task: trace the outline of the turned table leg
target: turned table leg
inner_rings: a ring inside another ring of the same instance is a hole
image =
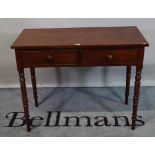
[[[125,97],[125,105],[129,104],[128,103],[129,93],[130,89],[130,85],[131,73],[131,66],[127,66],[126,71],[126,84]]]
[[[140,68],[136,67],[136,71],[135,82],[134,92],[133,103],[133,107],[132,122],[132,127],[133,131],[135,128],[135,124],[137,116],[138,104],[139,98],[140,88],[141,74],[142,68]]]
[[[26,83],[25,82],[24,69],[21,71],[19,71],[19,77],[21,90],[22,98],[23,106],[24,110],[25,120],[27,127],[27,131],[30,132],[30,125],[29,110],[28,101],[27,96]]]
[[[36,81],[35,68],[30,68],[31,76],[32,85],[33,89],[33,94],[35,102],[35,106],[38,107],[38,99],[37,92]]]

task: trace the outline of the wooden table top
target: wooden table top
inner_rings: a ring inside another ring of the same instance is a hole
[[[98,27],[68,28],[64,28],[42,29],[24,29],[23,31],[16,40],[11,47],[13,49],[27,49],[54,48],[74,48],[78,46],[85,48],[86,47],[93,47],[91,46],[98,47],[128,47],[143,46],[141,47],[148,46],[149,46],[148,42],[145,39],[141,33],[136,26],[132,26],[128,27]]]

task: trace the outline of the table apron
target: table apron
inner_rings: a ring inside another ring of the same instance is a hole
[[[31,51],[25,51],[25,50],[16,52],[17,64],[19,66],[21,66],[25,68],[32,67],[73,67],[102,66],[128,66],[126,65],[136,66],[138,62],[139,56],[143,50],[139,49],[130,49],[110,50],[98,50],[92,49],[94,50],[89,50],[85,49],[87,50],[76,50],[54,51],[49,50]]]

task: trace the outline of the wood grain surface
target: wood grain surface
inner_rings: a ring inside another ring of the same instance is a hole
[[[23,31],[16,40],[11,47],[11,48],[16,49],[25,49],[56,48],[76,48],[77,46],[84,47],[82,48],[87,47],[86,48],[94,46],[95,47],[102,47],[117,46],[121,47],[132,46],[147,46],[149,45],[137,27],[133,26],[129,27],[105,27],[73,28],[66,28],[44,29],[27,29],[23,30]]]

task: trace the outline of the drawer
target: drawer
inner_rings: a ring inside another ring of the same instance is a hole
[[[57,65],[73,65],[78,63],[78,53],[75,51],[35,51],[27,52],[27,51],[22,53],[23,57],[23,61],[25,65],[36,65],[34,66],[43,65],[47,66],[50,65],[48,66],[54,65],[52,66]]]
[[[88,50],[82,51],[82,64],[87,65],[85,64],[92,65],[90,64],[95,65],[110,64],[112,65],[119,64],[117,65],[121,64],[119,65],[128,64],[134,64],[136,63],[137,55],[138,50],[128,49],[130,50]]]

